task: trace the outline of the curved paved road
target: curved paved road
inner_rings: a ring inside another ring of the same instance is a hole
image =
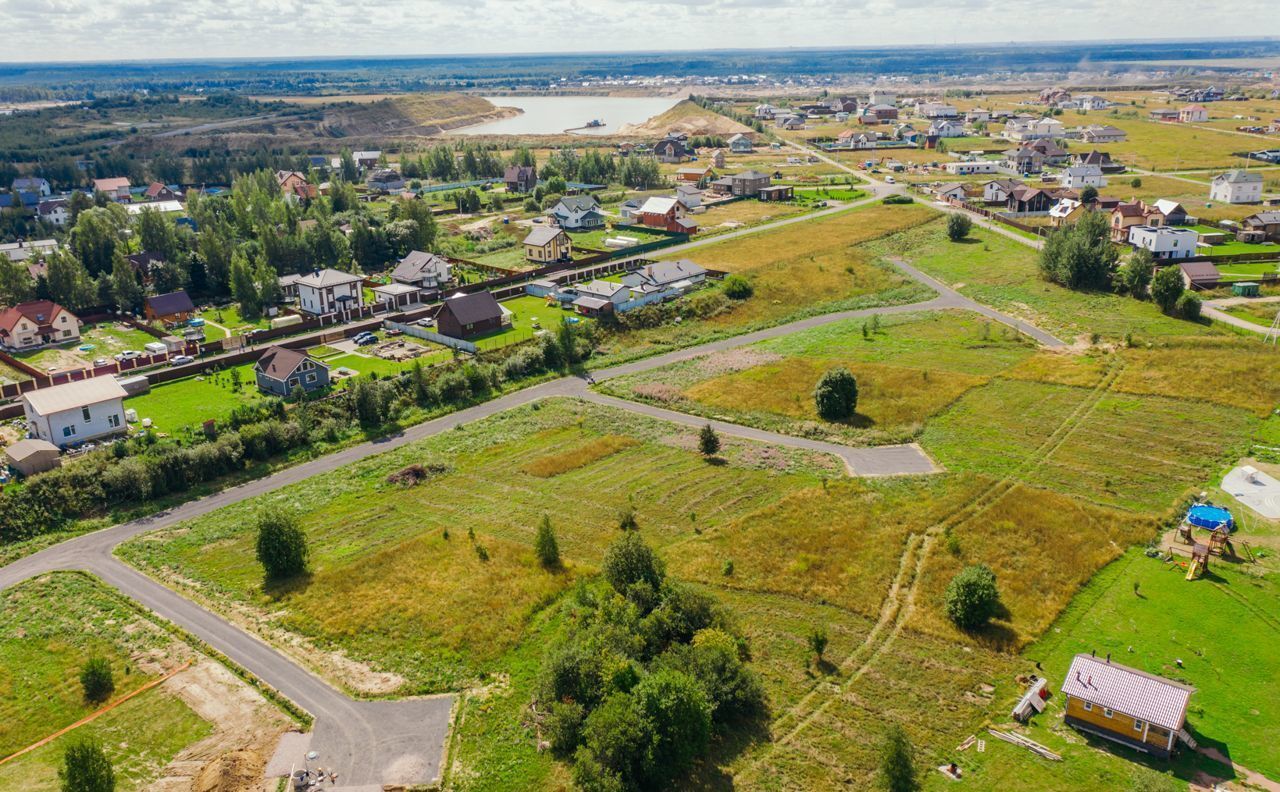
[[[396,701],[355,701],[311,673],[305,666],[230,622],[122,563],[112,555],[115,546],[144,532],[168,526],[348,465],[354,462],[536,400],[558,397],[580,398],[684,424],[703,424],[704,419],[593,393],[583,379],[566,377],[511,393],[500,398],[414,426],[397,435],[360,444],[144,518],[72,539],[0,568],[0,590],[42,573],[57,570],[85,569],[201,639],[315,716],[313,747],[321,752],[325,766],[336,768],[345,787],[438,782],[443,761],[454,699],[451,695]],[[1057,346],[1063,342],[1037,328],[978,304],[899,260],[904,273],[936,290],[937,296],[921,303],[845,311],[814,317],[601,370],[593,374],[597,380],[650,370],[672,363],[832,323],[875,315],[946,309],[973,310],[1024,332],[1043,344]],[[714,421],[718,430],[737,437],[836,454],[853,475],[868,476],[929,473],[937,469],[916,444],[875,448],[854,448]]]

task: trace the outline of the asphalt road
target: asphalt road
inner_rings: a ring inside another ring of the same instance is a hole
[[[230,622],[115,559],[114,547],[137,535],[206,514],[221,507],[342,468],[354,462],[544,398],[575,397],[687,425],[701,425],[704,419],[593,393],[582,378],[567,377],[531,387],[409,428],[397,435],[364,443],[141,519],[68,540],[0,568],[0,590],[51,570],[86,570],[201,639],[315,716],[313,748],[321,753],[321,765],[338,769],[340,785],[352,787],[435,782],[443,765],[454,697],[449,695],[389,702],[355,701],[311,673],[304,665]],[[903,262],[896,262],[906,274],[935,290],[938,296],[920,303],[839,312],[810,318],[593,372],[596,381],[654,369],[675,362],[850,319],[927,310],[956,309],[975,311],[1009,325],[1050,347],[1063,342],[1028,324],[978,304]],[[852,475],[875,476],[929,473],[938,468],[915,444],[877,448],[853,448],[714,421],[712,425],[725,434],[775,444],[830,453],[841,458]],[[843,207],[770,224],[775,227],[847,209]],[[716,237],[714,241],[763,230],[758,227]]]

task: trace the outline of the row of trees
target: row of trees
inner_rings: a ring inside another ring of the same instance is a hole
[[[162,439],[151,432],[87,454],[79,462],[28,478],[22,487],[6,488],[0,495],[0,544],[17,541],[64,528],[73,522],[117,508],[127,508],[172,494],[187,492],[199,484],[244,471],[248,466],[321,444],[330,445],[364,432],[378,432],[414,410],[440,410],[483,400],[505,384],[550,371],[563,371],[589,356],[592,344],[588,331],[565,324],[559,332],[499,353],[488,362],[468,362],[428,368],[417,365],[395,379],[356,378],[338,397],[315,402],[303,399],[287,414],[280,400],[267,401],[264,405],[238,408],[213,438],[197,431]]]
[[[1201,298],[1185,289],[1179,268],[1170,266],[1162,267],[1157,273],[1152,253],[1144,249],[1132,251],[1122,265],[1118,265],[1119,253],[1109,238],[1109,221],[1102,212],[1086,212],[1076,224],[1054,231],[1047,239],[1039,260],[1040,272],[1048,280],[1068,288],[1099,291],[1111,291],[1138,299],[1151,298],[1165,313],[1194,321],[1200,318]]]

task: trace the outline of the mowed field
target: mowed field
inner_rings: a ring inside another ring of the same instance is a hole
[[[30,581],[0,593],[0,758],[8,756],[96,711],[101,705],[84,701],[79,672],[89,657],[105,657],[113,671],[117,698],[140,687],[189,658],[192,654],[109,590],[84,575],[67,572]],[[214,728],[178,698],[162,688],[150,690],[50,744],[0,766],[0,789],[60,790],[57,774],[65,747],[74,739],[85,737],[100,740],[113,764],[120,790],[141,789],[158,777],[166,764],[184,748],[210,734]]]
[[[919,435],[925,421],[968,391],[1034,353],[1030,342],[999,325],[964,311],[891,317],[881,322],[844,322],[729,351],[606,382],[601,387],[613,395],[645,401],[686,412],[782,432],[860,445],[910,441]],[[837,366],[849,367],[859,381],[858,413],[846,422],[819,421],[811,393],[824,371]]]

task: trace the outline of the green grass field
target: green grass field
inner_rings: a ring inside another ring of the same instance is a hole
[[[853,321],[834,324],[758,344],[606,382],[600,387],[613,395],[643,400],[678,410],[802,436],[826,436],[857,445],[907,441],[917,437],[926,419],[942,410],[967,391],[1032,353],[1028,341],[969,313],[953,312],[893,317],[877,324]],[[826,422],[818,419],[811,394],[822,373],[835,366],[849,366],[859,381],[858,414],[850,421]]]
[[[1026,320],[1066,340],[1095,333],[1116,340],[1129,333],[1138,336],[1169,336],[1206,333],[1206,326],[1165,317],[1153,303],[1106,293],[1086,293],[1068,290],[1041,279],[1037,265],[1037,250],[975,226],[968,243],[947,243],[943,221],[939,220],[886,238],[872,248],[886,255],[899,256],[976,300]]]
[[[189,652],[178,651],[168,634],[127,605],[119,596],[84,575],[66,572],[30,581],[0,593],[0,756],[6,756],[37,741],[95,711],[100,706],[84,701],[78,673],[89,656],[104,656],[112,667],[117,697],[134,690],[180,662]],[[86,736],[99,739],[110,756],[122,791],[143,788],[183,748],[210,733],[212,727],[178,699],[161,689],[152,689],[68,735],[0,767],[0,789],[58,790],[57,771],[68,741]]]
[[[244,364],[233,368],[240,374],[240,389],[235,388],[231,369],[216,372],[211,375],[200,375],[157,385],[149,393],[125,400],[125,407],[137,410],[139,419],[151,418],[157,431],[172,433],[190,427],[198,426],[206,420],[223,421],[238,405],[255,403],[264,398],[256,385],[253,364]]]
[[[124,551],[133,561],[155,568],[173,565],[208,591],[273,612],[272,623],[404,677],[404,693],[454,689],[474,682],[479,674],[497,670],[500,657],[520,640],[524,622],[573,579],[576,569],[589,569],[597,563],[623,509],[634,508],[649,540],[664,545],[749,512],[794,489],[816,483],[815,473],[835,469],[829,457],[813,459],[744,445],[726,450],[727,466],[709,465],[692,450],[689,431],[611,410],[555,401],[545,407],[508,412],[469,431],[453,432],[306,482],[275,496],[244,503],[224,514],[166,534],[171,542],[135,541]],[[314,572],[305,584],[284,592],[263,592],[260,568],[252,560],[252,515],[267,505],[299,508],[311,539]],[[534,476],[519,468],[601,436],[621,433],[642,442],[553,476]],[[538,568],[527,546],[543,512],[553,515],[563,556],[571,561],[570,572],[551,576]],[[431,461],[446,465],[448,473],[409,490],[385,482],[386,476],[410,463]],[[480,561],[468,533],[472,529],[491,557]]]

